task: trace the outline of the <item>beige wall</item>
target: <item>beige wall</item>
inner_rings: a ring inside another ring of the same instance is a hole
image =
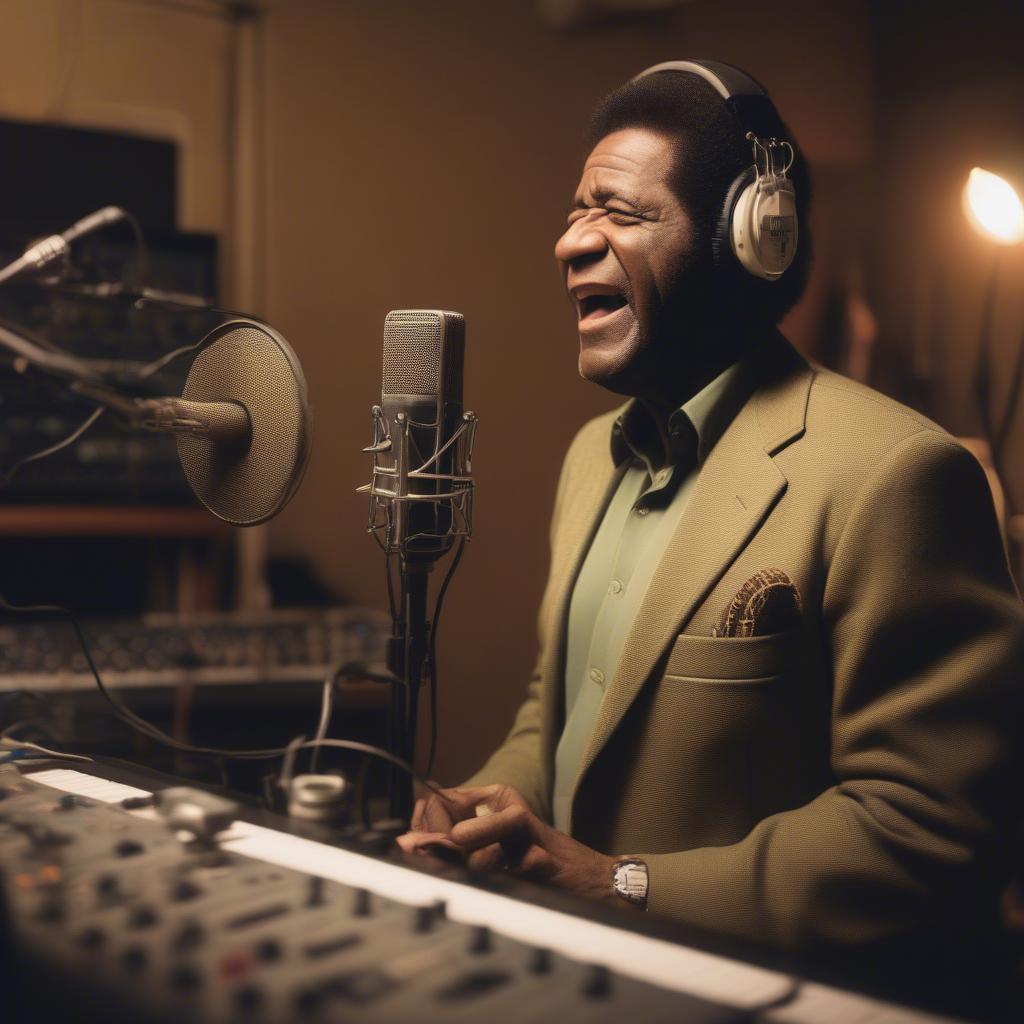
[[[478,493],[475,534],[450,594],[441,641],[441,753],[436,774],[453,781],[470,771],[500,739],[521,696],[535,648],[534,618],[546,568],[546,529],[557,470],[567,442],[583,420],[615,400],[576,377],[576,332],[550,253],[581,165],[583,124],[593,102],[631,73],[660,59],[709,54],[744,66],[767,82],[810,156],[823,169],[819,266],[815,293],[791,322],[795,340],[813,348],[822,288],[832,271],[830,218],[844,205],[847,179],[866,162],[870,135],[867,36],[861,4],[791,3],[783,16],[764,3],[692,3],[671,18],[639,27],[563,35],[543,26],[532,2],[277,0],[264,25],[267,144],[267,291],[265,311],[296,347],[309,377],[316,417],[314,454],[302,491],[271,528],[272,551],[309,556],[325,577],[357,601],[380,606],[384,594],[381,556],[364,531],[366,506],[353,490],[368,478],[369,407],[380,392],[382,322],[389,308],[444,307],[464,312],[468,326],[465,396],[481,420],[475,464]]]
[[[0,0],[0,117],[130,133],[174,141],[180,146],[178,216],[181,228],[216,233],[227,243],[222,256],[221,275],[231,289],[232,166],[231,139],[234,30],[219,5],[201,0],[176,7],[137,0]]]

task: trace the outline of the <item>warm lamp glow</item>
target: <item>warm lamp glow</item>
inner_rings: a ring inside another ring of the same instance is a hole
[[[977,231],[1000,244],[1011,245],[1024,241],[1024,206],[1014,188],[1004,178],[976,166],[971,171],[964,189],[964,208],[968,218]]]

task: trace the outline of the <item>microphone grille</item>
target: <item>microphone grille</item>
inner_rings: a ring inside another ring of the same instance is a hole
[[[450,374],[450,355],[458,352],[458,363],[461,371],[461,356],[464,333],[464,317],[458,313],[436,310],[395,310],[387,314],[384,331],[382,396],[401,395],[439,395],[446,381],[441,381],[442,373]],[[445,357],[445,348],[449,350],[449,358]]]

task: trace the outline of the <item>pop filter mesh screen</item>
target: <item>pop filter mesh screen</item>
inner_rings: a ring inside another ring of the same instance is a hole
[[[310,417],[306,385],[301,369],[287,342],[257,324],[231,325],[202,349],[191,367],[182,397],[194,401],[234,401],[248,410],[251,424],[251,441],[245,446],[225,444],[200,435],[182,434],[177,437],[178,454],[188,482],[201,502],[218,517],[236,525],[254,525],[275,516],[293,495],[301,479],[309,451]]]

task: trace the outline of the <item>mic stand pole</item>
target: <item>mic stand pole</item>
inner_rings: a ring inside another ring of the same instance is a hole
[[[401,582],[400,609],[393,634],[388,643],[387,664],[396,681],[392,686],[391,731],[391,749],[408,764],[414,763],[419,692],[423,681],[429,649],[430,624],[427,620],[427,600],[428,576],[433,565],[413,562],[402,556],[400,571]],[[390,770],[390,817],[410,821],[413,805],[413,780],[401,769],[393,766]]]

